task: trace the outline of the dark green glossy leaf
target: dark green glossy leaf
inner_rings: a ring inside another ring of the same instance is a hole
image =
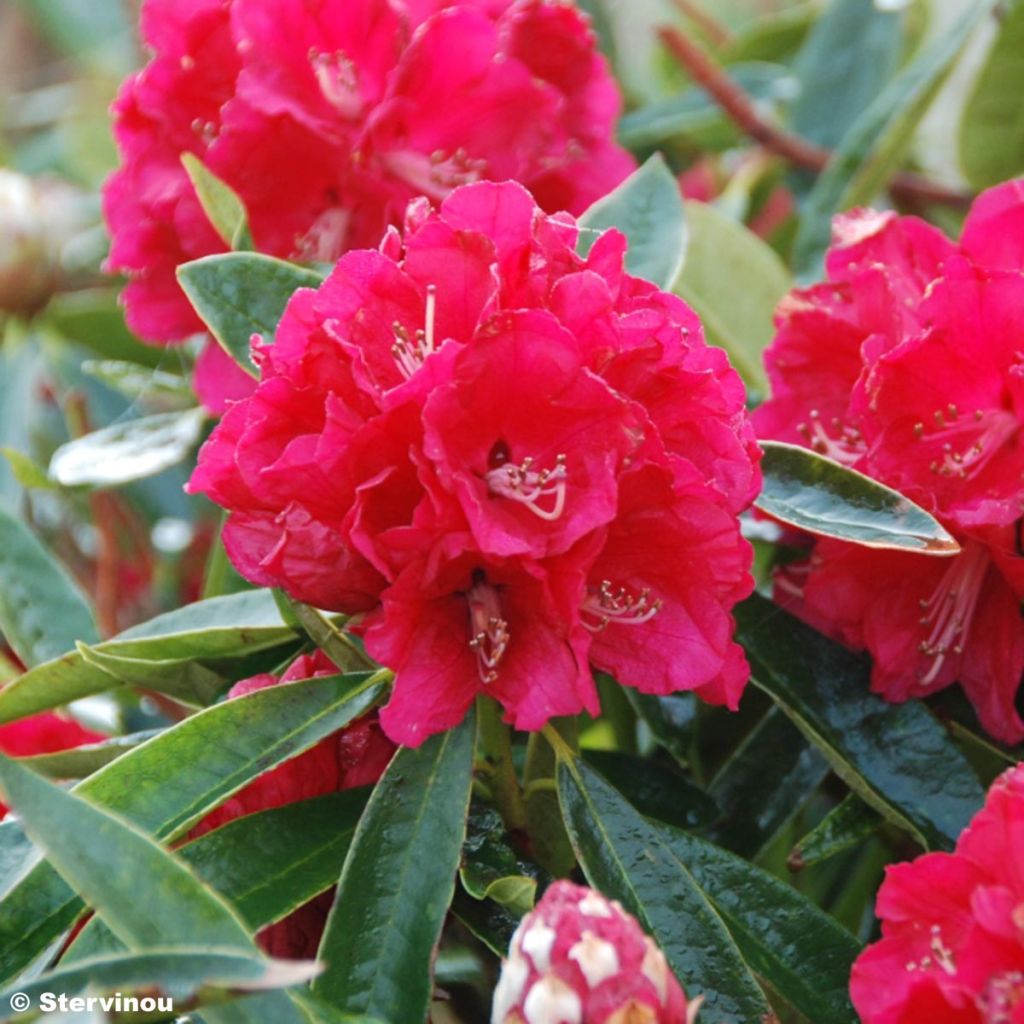
[[[815,1024],[856,1024],[857,1018],[848,995],[850,969],[861,948],[855,939],[834,920],[791,887],[745,861],[697,837],[664,827],[659,835],[709,899],[724,922],[749,967],[807,1019]]]
[[[869,203],[897,165],[911,139],[913,132],[957,58],[971,33],[993,10],[993,0],[977,0],[970,4],[946,31],[927,46],[888,85],[847,131],[824,172],[819,176],[807,199],[794,245],[794,263],[799,280],[810,281],[820,276],[825,252],[830,244],[832,216],[840,210]]]
[[[461,886],[456,890],[451,908],[452,912],[470,931],[477,938],[498,957],[507,956],[512,937],[521,919],[519,915],[515,913],[507,907],[487,899],[479,900],[469,895]]]
[[[711,834],[715,842],[748,859],[757,857],[802,808],[821,784],[830,771],[828,761],[800,732],[778,708],[772,708],[737,748],[715,776],[709,790],[724,813]]]
[[[629,687],[625,692],[638,715],[650,730],[655,741],[685,767],[688,763],[691,755],[691,745],[695,737],[697,709],[697,699],[693,693],[681,693],[662,696],[641,693]]]
[[[159,839],[171,839],[182,833],[209,811],[257,775],[309,747],[367,711],[381,695],[381,685],[370,685],[365,677],[341,679],[329,677],[264,689],[206,710],[176,725],[96,773],[76,787],[74,792],[111,811]],[[82,905],[49,865],[31,856],[11,865],[11,875],[0,880],[0,963],[0,980],[11,980],[76,919]],[[0,824],[0,851],[8,844],[17,849],[17,833],[6,832],[8,823]]]
[[[295,636],[294,630],[284,623],[270,590],[260,590],[241,593],[194,603],[152,619],[92,648],[93,653],[119,658],[132,658],[155,662],[228,658],[275,647]],[[59,647],[70,652],[39,665],[0,692],[0,724],[118,686],[117,679],[84,659],[79,651],[73,650],[75,640],[84,638],[85,634],[70,638]]]
[[[738,637],[752,664],[754,682],[772,697],[810,741],[826,756],[835,771],[860,797],[894,823],[912,833],[926,847],[949,849],[983,803],[984,793],[959,750],[923,705],[915,701],[893,706],[869,692],[869,666],[865,658],[850,653],[756,594],[737,608]]]
[[[591,884],[607,896],[618,900],[642,923],[662,948],[669,964],[691,998],[703,993],[706,1001],[701,1013],[705,1024],[730,1024],[761,1021],[769,1015],[769,1006],[721,918],[658,829],[647,821],[591,767],[576,759],[572,764],[558,763],[559,794],[566,822],[580,861]]]
[[[689,201],[685,206],[690,235],[685,264],[673,289],[700,314],[710,341],[725,349],[748,385],[763,394],[768,390],[761,354],[774,335],[773,316],[776,305],[791,286],[791,275],[777,254],[760,238],[738,221],[711,205]]]
[[[223,242],[231,249],[245,249],[253,247],[248,232],[248,222],[246,209],[241,199],[233,189],[211,172],[195,154],[188,152],[182,154],[181,160],[195,191],[204,212]]]
[[[755,503],[757,507],[777,519],[815,535],[832,537],[869,547],[920,552],[927,555],[950,556],[959,553],[959,544],[930,514],[899,493],[858,472],[804,448],[779,442],[763,442],[763,490]]]
[[[632,275],[646,279],[663,288],[670,288],[682,267],[688,239],[682,200],[677,182],[660,155],[655,155],[613,191],[593,205],[579,220],[581,231],[579,249],[584,256],[588,253],[599,234],[609,228],[615,227],[626,236],[629,246],[626,257],[626,269]]]
[[[85,597],[66,571],[56,562],[36,536],[14,516],[0,508],[0,629],[11,647],[26,665],[33,666],[56,657],[80,639],[91,641],[98,637],[94,618]]]
[[[876,4],[871,0],[832,0],[825,12],[815,23],[794,63],[794,71],[800,85],[799,94],[790,111],[790,127],[797,134],[827,148],[834,148],[856,120],[877,97],[896,69],[905,43],[903,28],[904,11]]]
[[[288,301],[298,288],[316,288],[323,282],[322,276],[313,271],[265,255],[253,253],[230,253],[206,257],[180,266],[177,272],[179,282],[196,310],[218,341],[243,369],[255,377],[257,372],[250,355],[252,334],[260,334],[265,342],[271,342]]]
[[[124,754],[159,734],[160,730],[150,730],[143,732],[114,737],[108,740],[53,753],[28,756],[16,759],[39,774],[55,779],[80,779],[92,774]]]
[[[884,818],[855,795],[850,794],[819,822],[812,831],[806,834],[792,851],[788,863],[791,870],[797,871],[809,866],[823,862],[845,851],[861,842],[877,830]]]
[[[524,779],[524,792],[527,821],[527,830],[531,840],[531,853],[538,863],[554,877],[564,877],[572,872],[576,864],[575,855],[560,812],[556,780],[556,757],[548,740],[542,733],[534,733],[528,740]],[[578,721],[572,717],[554,720],[554,727],[571,748],[578,748]]]
[[[971,185],[978,189],[984,189],[1016,176],[1024,169],[1024,104],[1020,101],[1024,91],[1024,2],[1012,0],[1004,6],[999,34],[974,87],[963,113],[960,125],[959,148],[960,164]]]
[[[318,955],[329,966],[313,985],[314,994],[344,1012],[376,1016],[388,1021],[417,1022],[426,1020],[432,989],[432,959],[452,896],[465,832],[472,776],[475,717],[473,713],[459,728],[431,737],[419,748],[398,751],[373,793],[355,835],[342,872],[337,894]]]
[[[688,830],[706,827],[719,817],[720,811],[714,799],[695,785],[673,764],[613,751],[585,750],[581,756],[594,767],[645,816]]]
[[[183,412],[162,413],[142,418],[127,420],[75,439],[63,445],[54,452],[49,465],[49,476],[61,486],[115,487],[156,475],[184,461],[198,444],[207,415],[203,409],[189,409]]]
[[[521,859],[511,847],[500,815],[492,809],[481,805],[473,805],[468,820],[460,876],[464,889],[477,900],[491,899],[509,909],[513,914],[520,916],[532,908],[539,883],[545,875],[538,866]]]
[[[296,803],[263,812],[243,816],[181,847],[177,853],[201,880],[226,898],[253,932],[283,918],[336,883],[370,789],[360,788]],[[87,924],[61,961],[70,963],[118,948],[119,944],[102,922],[94,919]]]

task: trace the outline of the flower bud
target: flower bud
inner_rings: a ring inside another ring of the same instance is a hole
[[[53,292],[54,276],[48,253],[47,237],[39,193],[30,179],[15,172],[0,168],[0,314],[6,313],[29,316],[39,311]]]
[[[593,890],[559,880],[548,889],[536,908],[523,919],[512,940],[494,996],[492,1024],[693,1024],[701,1000],[688,1003],[681,986],[669,968],[661,950],[622,907]]]

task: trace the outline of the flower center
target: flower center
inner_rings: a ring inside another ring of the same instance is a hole
[[[350,212],[340,207],[330,207],[321,213],[304,235],[295,238],[295,258],[302,262],[318,262],[329,263],[336,262],[344,251],[351,216]]]
[[[905,965],[908,972],[931,970],[934,966],[950,975],[957,973],[954,955],[951,949],[944,944],[940,926],[934,923],[930,929],[930,954],[924,956],[918,961],[911,961]]]
[[[999,975],[989,980],[984,991],[978,998],[978,1008],[984,1016],[984,1024],[1012,1024],[1014,1011],[1024,1000],[1024,972],[1014,971]]]
[[[484,474],[490,492],[523,505],[544,521],[555,521],[563,514],[566,502],[567,482],[566,458],[565,454],[557,454],[553,468],[534,469],[536,459],[528,457],[518,464],[508,462],[507,446],[499,449],[503,442],[499,442],[493,449],[489,461],[492,467]],[[494,454],[500,450],[504,457],[500,458]]]
[[[919,621],[927,636],[918,646],[919,653],[933,660],[930,668],[920,676],[920,682],[926,686],[932,684],[938,676],[949,653],[962,654],[966,637],[982,591],[982,586],[990,562],[986,547],[977,541],[967,541],[962,553],[955,558],[932,595],[920,602],[923,614]]]
[[[820,412],[812,409],[808,416],[809,422],[800,422],[796,429],[810,448],[814,451],[844,465],[853,465],[863,452],[864,444],[861,433],[854,428],[845,426],[838,417],[832,418],[830,426],[836,436],[831,436],[822,422]]]
[[[391,350],[399,370],[405,379],[411,378],[416,371],[421,368],[427,357],[435,351],[435,328],[437,293],[436,285],[427,285],[424,329],[416,331],[414,336],[410,334],[407,328],[397,321],[393,324],[395,340]]]
[[[470,619],[470,635],[469,646],[476,655],[480,679],[485,685],[494,682],[498,677],[498,668],[507,650],[510,639],[507,621],[502,618],[500,600],[497,590],[482,579],[474,581],[467,595]]]
[[[583,625],[594,633],[602,630],[610,624],[639,625],[650,621],[661,609],[663,602],[659,599],[651,600],[651,590],[645,587],[638,593],[624,586],[615,586],[610,580],[603,580],[598,589],[590,588],[582,604]],[[585,617],[590,616],[591,622]]]
[[[972,479],[981,471],[996,452],[1010,440],[1019,428],[1019,422],[1014,414],[1005,410],[975,411],[973,416],[962,418],[956,405],[950,404],[944,409],[936,410],[933,415],[934,427],[929,428],[924,422],[917,422],[913,428],[915,437],[920,441],[941,444],[941,458],[936,458],[929,466],[932,473],[947,478],[956,477],[963,480]]]
[[[428,156],[411,150],[393,151],[384,158],[389,169],[409,184],[418,192],[435,200],[442,200],[456,187],[478,181],[486,175],[487,161],[470,157],[463,147],[450,152],[436,150]]]
[[[362,112],[363,102],[359,87],[358,69],[352,60],[339,50],[333,53],[322,53],[314,47],[309,52],[309,60],[322,93],[329,103],[346,119],[356,119]]]

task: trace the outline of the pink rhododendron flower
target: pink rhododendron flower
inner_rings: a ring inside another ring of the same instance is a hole
[[[526,915],[514,935],[494,995],[491,1024],[693,1024],[701,1000],[688,1004],[682,988],[668,966],[662,951],[621,906],[593,890],[560,880],[549,887],[533,911]]]
[[[323,608],[356,615],[369,652],[398,674],[381,722],[392,740],[412,745],[459,722],[478,693],[494,695],[518,728],[537,729],[551,717],[598,709],[591,663],[647,693],[693,690],[708,700],[735,708],[749,671],[732,637],[731,607],[751,591],[749,546],[739,535],[737,517],[759,488],[758,451],[745,411],[743,386],[722,352],[706,346],[697,317],[682,301],[623,273],[624,238],[613,230],[598,239],[586,260],[576,255],[577,226],[568,214],[546,216],[521,185],[481,183],[459,187],[435,211],[425,199],[411,204],[403,234],[390,231],[379,249],[347,253],[320,288],[295,293],[272,344],[255,348],[262,378],[252,396],[232,406],[203,449],[190,486],[230,510],[223,542],[242,575]]]
[[[929,853],[911,862],[890,866],[878,897],[876,910],[882,922],[882,939],[863,952],[853,967],[850,994],[864,1024],[1020,1024],[1024,1021],[1024,861],[1024,765],[1009,770],[993,784],[984,807],[960,837],[954,853]]]
[[[44,712],[39,714],[0,726],[0,752],[13,757],[25,757],[59,752],[106,740],[107,736],[86,728],[69,718],[52,712]],[[0,819],[6,815],[8,808],[0,801]]]
[[[865,549],[833,541],[818,541],[807,561],[787,567],[778,578],[777,595],[815,625],[874,656],[873,687],[892,701],[926,695],[957,681],[963,685],[987,731],[1007,743],[1024,739],[1024,725],[1014,704],[1024,669],[1024,627],[1019,606],[1024,593],[1024,557],[1018,524],[1024,514],[1024,356],[1024,248],[1017,239],[1024,216],[1024,183],[1011,181],[980,196],[967,219],[959,246],[916,218],[859,210],[837,219],[826,283],[792,293],[778,308],[776,340],[765,356],[774,395],[754,416],[761,436],[801,443],[897,488],[934,514],[961,543],[962,553],[950,560]]]
[[[126,82],[113,108],[122,165],[105,186],[104,209],[113,238],[109,267],[131,276],[124,295],[129,323],[141,337],[157,343],[174,342],[204,329],[173,276],[178,264],[226,249],[201,207],[180,158],[191,152],[243,198],[257,249],[280,257],[332,262],[348,249],[377,244],[388,225],[398,223],[409,200],[422,194],[440,200],[459,184],[481,179],[522,181],[546,209],[580,212],[629,174],[635,161],[611,139],[622,101],[584,15],[573,4],[547,0],[145,0],[142,15],[142,35],[154,53],[148,65]]]
[[[374,714],[363,717],[294,758],[259,776],[204,818],[189,834],[194,839],[246,815],[360,786],[375,784],[383,773],[396,748],[382,734]],[[332,901],[332,892],[326,892],[299,908],[282,920],[264,929],[259,936],[260,944],[269,955],[297,959],[315,958]],[[235,684],[229,692],[228,699],[240,697],[266,687],[339,673],[337,667],[319,650],[312,654],[299,656],[280,678],[268,674],[258,675]]]

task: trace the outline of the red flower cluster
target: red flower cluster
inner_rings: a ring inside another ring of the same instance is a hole
[[[851,995],[864,1024],[1024,1024],[1024,765],[1019,765],[994,782],[984,807],[960,837],[954,854],[930,853],[914,861],[889,867],[876,904],[884,937],[861,954],[852,971]]]
[[[980,196],[968,216],[959,246],[917,218],[861,210],[837,218],[826,282],[791,294],[779,307],[777,339],[765,355],[774,395],[754,416],[760,435],[804,444],[896,488],[936,515],[961,543],[963,553],[952,559],[869,550],[835,541],[819,541],[808,560],[786,568],[777,579],[777,594],[812,622],[854,648],[869,650],[874,658],[873,688],[895,702],[928,694],[959,680],[991,735],[1012,743],[1024,738],[1024,725],[1014,705],[1024,666],[1024,626],[1020,610],[1024,579],[1020,526],[1024,502],[1024,182],[1010,182]]]
[[[189,834],[194,839],[244,816],[356,787],[375,784],[383,773],[394,752],[394,746],[384,737],[374,715],[368,715],[353,723],[340,732],[323,740],[307,751],[258,777],[207,816]],[[262,931],[259,936],[260,944],[269,955],[288,958],[310,959],[315,958],[333,896],[329,891],[297,909],[286,918]],[[240,697],[272,685],[337,674],[339,670],[320,650],[311,655],[299,656],[280,678],[265,673],[237,683],[229,692],[228,699]]]
[[[85,728],[72,719],[50,712],[45,712],[0,726],[0,752],[12,757],[26,757],[63,751],[106,740],[107,736]],[[0,801],[0,819],[6,815],[8,808]]]
[[[124,294],[129,323],[140,336],[163,344],[204,329],[173,276],[177,265],[226,248],[205,215],[179,158],[192,152],[243,198],[258,249],[285,258],[332,262],[348,249],[376,244],[414,196],[442,199],[454,186],[483,178],[521,180],[546,209],[580,212],[628,175],[635,163],[610,137],[622,102],[586,20],[573,5],[555,0],[146,0],[142,13],[142,34],[155,53],[149,64],[126,82],[114,108],[122,166],[105,187],[105,213],[114,239],[109,266],[133,276]]]
[[[391,231],[378,251],[349,252],[320,289],[295,293],[272,344],[255,350],[263,378],[252,396],[232,406],[203,449],[190,485],[231,511],[223,539],[235,566],[249,579],[326,609],[365,614],[361,626],[369,652],[398,673],[393,698],[381,715],[387,734],[410,746],[460,721],[477,693],[491,693],[519,728],[536,729],[551,717],[598,709],[589,661],[647,693],[696,690],[706,700],[735,707],[749,673],[742,651],[732,640],[731,607],[751,590],[749,545],[739,535],[737,517],[759,488],[758,451],[744,408],[744,387],[721,351],[706,346],[697,317],[682,301],[623,273],[624,237],[612,230],[597,239],[586,261],[576,254],[577,227],[569,215],[546,216],[516,183],[461,186],[434,212],[425,199],[411,205],[403,236]]]
[[[662,952],[620,905],[591,890],[562,880],[549,887],[535,909],[525,917],[513,937],[494,996],[492,1024],[659,1024],[693,1024],[700,1000],[688,1006],[685,994],[667,964]]]

